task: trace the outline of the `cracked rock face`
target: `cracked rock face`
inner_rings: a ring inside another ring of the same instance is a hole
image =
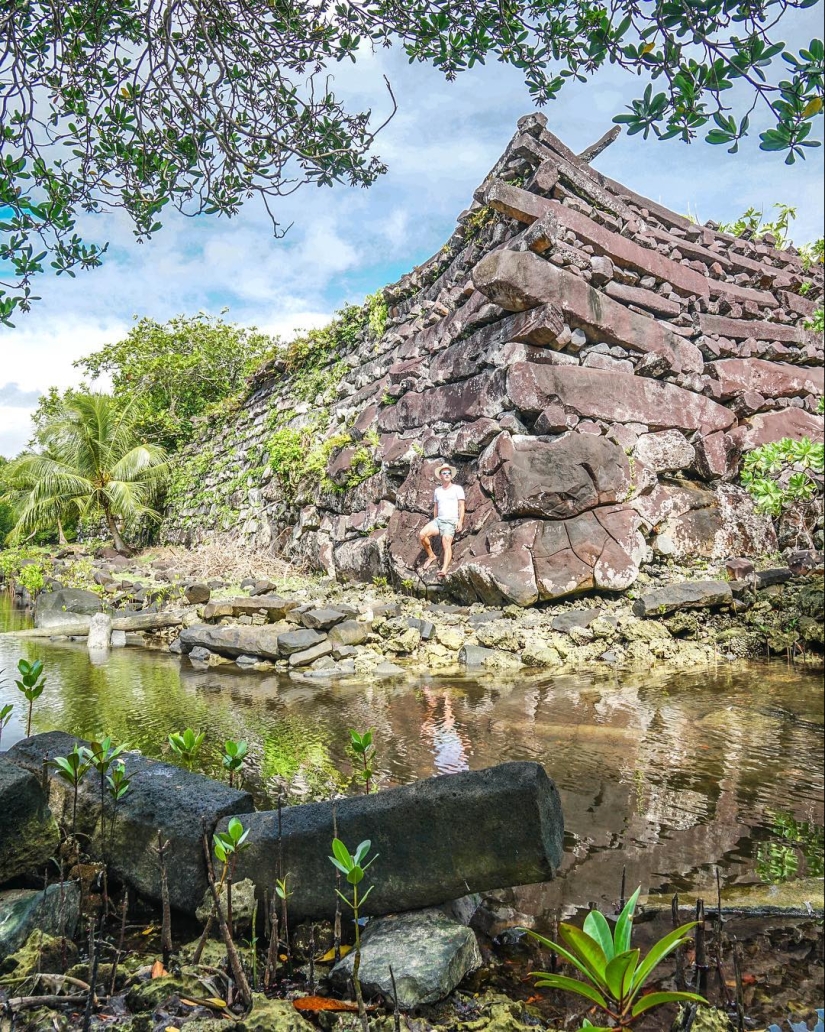
[[[270,364],[251,379],[247,398],[217,442],[206,436],[191,447],[192,460],[212,446],[217,471],[206,483],[218,496],[225,482],[236,518],[231,532],[262,548],[279,541],[286,555],[348,582],[384,579],[471,602],[522,605],[600,591],[623,591],[632,584],[646,555],[723,557],[762,553],[778,547],[771,523],[736,484],[743,453],[780,438],[822,437],[817,401],[823,392],[823,344],[806,324],[823,301],[823,267],[803,268],[798,254],[700,226],[596,172],[548,131],[539,115],[522,124],[444,249],[383,293],[389,312],[384,334],[377,340],[366,330],[328,365],[339,377],[320,438],[335,439],[322,482],[306,482],[292,504],[267,463],[266,423],[277,412],[296,413],[287,426],[304,427],[311,407],[296,400],[295,383]],[[466,519],[447,578],[437,584],[419,576],[419,531],[432,514],[435,471],[444,460],[453,464],[466,495]],[[166,515],[165,540],[192,543],[213,535],[220,503],[183,504]],[[374,473],[353,484],[352,466],[367,453]]]

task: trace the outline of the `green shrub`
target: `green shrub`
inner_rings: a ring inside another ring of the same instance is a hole
[[[757,509],[774,517],[779,517],[789,510],[822,494],[822,487],[815,475],[822,476],[825,459],[823,444],[806,437],[798,441],[787,438],[766,444],[749,453],[744,460],[741,478],[742,483],[755,500]]]

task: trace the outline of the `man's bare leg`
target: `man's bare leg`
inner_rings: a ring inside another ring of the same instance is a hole
[[[442,538],[443,550],[443,560],[442,567],[439,573],[439,577],[445,577],[452,559],[452,538],[446,536]]]
[[[437,557],[432,547],[432,538],[439,535],[435,532],[426,533],[423,530],[419,536],[420,544],[427,554],[427,558],[422,567],[422,570],[426,570],[432,566],[437,562]]]

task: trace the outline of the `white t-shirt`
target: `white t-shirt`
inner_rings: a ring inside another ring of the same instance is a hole
[[[465,500],[465,492],[459,484],[451,484],[449,488],[437,487],[434,492],[434,500],[437,507],[437,518],[457,522],[459,517],[459,501]]]

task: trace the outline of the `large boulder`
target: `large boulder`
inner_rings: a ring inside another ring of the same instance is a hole
[[[563,820],[557,789],[540,764],[519,761],[477,771],[442,776],[368,795],[285,808],[282,812],[258,812],[242,818],[249,833],[249,847],[238,856],[236,878],[252,878],[261,894],[278,878],[279,854],[291,888],[290,913],[293,923],[313,918],[331,918],[335,913],[334,870],[328,859],[336,820],[338,834],[351,850],[368,838],[378,858],[370,873],[375,886],[364,906],[365,914],[383,914],[437,905],[473,891],[551,880],[562,858]]]
[[[18,766],[11,755],[11,752],[0,756],[0,885],[23,874],[41,872],[55,854],[59,843],[59,830],[48,806],[46,796],[37,775]]]
[[[245,815],[253,810],[252,796],[216,781],[173,765],[128,752],[122,755],[131,786],[114,813],[108,801],[102,814],[98,774],[90,771],[81,782],[78,800],[77,828],[98,856],[108,855],[111,873],[150,899],[160,900],[160,878],[155,850],[159,832],[164,841],[169,841],[168,872],[170,904],[193,915],[208,888],[202,838],[205,832],[210,838],[217,822],[227,815]],[[9,750],[7,762],[32,771],[41,772],[46,761],[67,754],[75,744],[89,744],[64,732],[52,732],[22,740]],[[51,809],[67,824],[71,824],[72,790],[52,772],[49,780]]]
[[[482,965],[482,959],[475,934],[471,929],[448,917],[442,911],[433,909],[381,917],[370,922],[362,936],[361,959],[359,975],[363,991],[368,997],[379,994],[389,1000],[393,999],[393,986],[390,969],[394,977],[399,1011],[408,1011],[425,1004],[437,1002],[445,997],[470,973]],[[337,964],[331,974],[332,982],[346,989],[352,976],[354,958],[351,952]]]
[[[523,437],[514,439],[507,433],[500,435],[478,462],[483,485],[496,501],[497,507],[504,517],[536,516],[547,519],[567,519],[597,506],[612,504],[627,496],[631,480],[628,460],[622,448],[604,438],[570,432],[550,442]]]
[[[104,607],[102,600],[96,593],[87,590],[72,588],[63,588],[56,591],[42,593],[38,596],[35,609],[35,626],[39,628],[59,627],[65,624],[78,622],[71,617],[79,615],[91,617],[92,615],[103,611]]]

